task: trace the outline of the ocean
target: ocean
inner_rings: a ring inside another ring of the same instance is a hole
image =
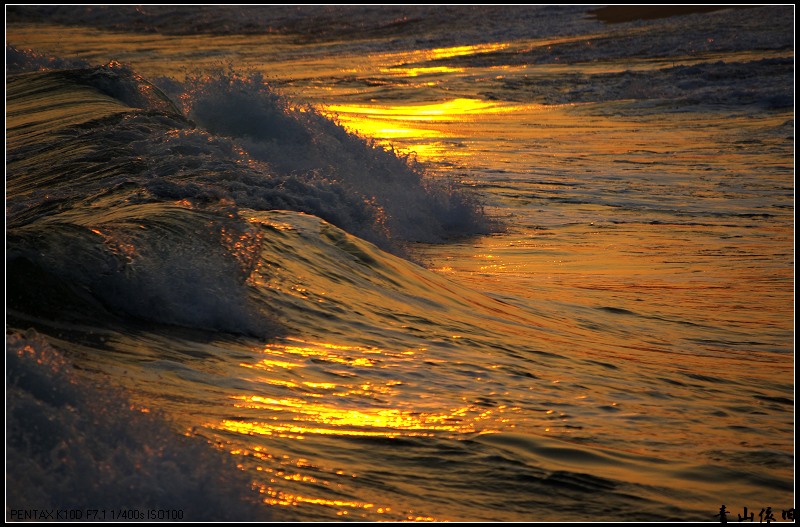
[[[794,5],[707,10],[601,9],[579,6],[6,6],[6,520],[570,521],[720,521],[721,515],[786,519],[794,507]]]

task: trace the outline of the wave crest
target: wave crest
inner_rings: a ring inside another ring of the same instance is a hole
[[[139,320],[209,330],[269,337],[278,333],[277,325],[249,300],[247,280],[255,266],[261,250],[261,235],[233,218],[190,210],[177,206],[137,205],[97,216],[86,215],[77,221],[86,225],[50,222],[18,229],[9,237],[8,267],[10,307],[29,314],[62,318],[76,318],[106,314],[132,316]]]
[[[310,106],[296,106],[274,91],[259,73],[241,74],[227,68],[210,75],[188,77],[180,98],[187,116],[211,133],[233,138],[242,145],[250,158],[267,163],[280,174],[315,184],[340,187],[371,210],[375,226],[385,227],[389,236],[402,240],[440,242],[448,238],[484,232],[489,228],[478,197],[451,181],[439,181],[427,176],[422,166],[409,157],[400,155],[348,131]],[[347,226],[332,222],[350,231]]]

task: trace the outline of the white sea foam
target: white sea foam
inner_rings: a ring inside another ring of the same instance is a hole
[[[7,498],[15,512],[31,514],[35,509],[40,515],[32,519],[46,519],[45,512],[64,511],[82,516],[64,518],[84,520],[155,520],[159,511],[168,512],[168,519],[196,521],[270,520],[267,508],[259,505],[257,493],[251,491],[249,481],[224,454],[214,451],[203,439],[178,435],[155,409],[143,408],[130,403],[119,389],[111,387],[110,381],[89,380],[78,372],[70,361],[33,330],[6,335],[6,458]]]

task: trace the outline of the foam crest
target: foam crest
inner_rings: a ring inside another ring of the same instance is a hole
[[[269,511],[258,503],[258,495],[251,491],[247,477],[237,469],[227,455],[215,451],[201,438],[176,435],[164,419],[148,409],[131,404],[122,393],[101,382],[92,382],[80,376],[69,360],[33,330],[6,336],[6,449],[6,477],[9,501],[17,509],[51,510],[69,508],[72,512],[103,509],[105,513],[128,511],[165,510],[180,511],[184,521],[269,520]]]
[[[187,80],[185,93],[180,96],[186,114],[206,130],[218,135],[234,138],[253,159],[267,163],[280,174],[289,175],[314,185],[339,185],[372,211],[374,223],[385,226],[390,236],[404,240],[432,242],[486,231],[489,226],[477,197],[451,181],[434,180],[412,159],[377,145],[373,142],[351,133],[308,106],[297,107],[272,90],[260,73],[243,74],[227,69],[209,75],[192,77]]]

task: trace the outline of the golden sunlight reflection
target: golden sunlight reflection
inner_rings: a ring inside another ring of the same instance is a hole
[[[246,435],[263,435],[302,439],[309,434],[370,437],[431,436],[436,432],[459,433],[471,433],[477,430],[476,423],[494,416],[491,409],[480,409],[472,405],[455,408],[445,412],[420,412],[395,408],[383,408],[377,407],[359,408],[351,407],[341,399],[320,402],[294,397],[276,398],[251,395],[247,396],[235,396],[234,408],[260,411],[258,415],[264,415],[264,409],[275,421],[258,421],[227,419],[221,421],[215,428]],[[340,396],[364,395],[368,391],[359,386]]]
[[[414,355],[425,350],[404,350],[390,351],[374,348],[286,339],[283,344],[271,344],[265,347],[256,361],[240,364],[261,387],[258,393],[247,393],[231,396],[233,406],[238,411],[215,423],[207,424],[210,428],[247,436],[272,436],[301,440],[310,435],[381,437],[448,435],[492,431],[508,422],[501,414],[511,410],[505,407],[487,408],[462,397],[432,403],[425,385],[410,385],[397,379],[391,372],[415,367],[419,360]],[[319,369],[320,363],[338,367],[332,380],[331,370]]]
[[[494,52],[503,50],[509,47],[510,43],[485,43],[483,44],[465,45],[419,50],[415,50],[411,52],[404,52],[401,54],[409,60],[425,60],[429,61],[434,60],[440,60],[464,56]],[[383,57],[387,57],[391,55],[383,55]]]
[[[357,478],[356,474],[347,474],[341,469],[323,468],[304,458],[292,459],[288,456],[274,456],[263,451],[263,447],[254,446],[250,449],[234,448],[229,452],[233,455],[251,459],[258,463],[255,470],[267,478],[253,483],[256,490],[263,496],[264,503],[276,506],[296,507],[304,504],[338,508],[337,515],[346,515],[357,510],[380,514],[391,513],[392,507],[377,505],[368,501],[345,500],[332,497],[322,497],[322,494],[328,494],[331,483],[330,479],[343,478]],[[289,490],[291,483],[299,483],[303,485],[303,495]],[[316,471],[317,477],[303,472],[308,469]],[[307,493],[317,493],[312,497]]]
[[[464,69],[444,66],[430,67],[406,67],[394,66],[396,67],[383,68],[379,69],[381,73],[385,73],[410,77],[415,77],[423,75],[449,73],[459,73],[464,71]]]
[[[327,105],[327,109],[338,114],[372,116],[422,121],[449,120],[456,121],[463,120],[464,116],[472,114],[501,113],[513,111],[519,106],[466,98],[458,98],[435,103],[423,104],[389,105],[355,105],[341,104]]]
[[[420,159],[433,160],[456,157],[458,148],[463,145],[450,139],[456,138],[454,130],[458,130],[458,138],[470,133],[465,125],[490,118],[515,113],[532,106],[467,98],[458,98],[425,104],[334,104],[325,106],[324,111],[335,118],[345,128],[376,140],[381,145],[397,144],[412,150]],[[405,140],[410,140],[411,144],[403,144]],[[453,123],[463,123],[454,128]]]
[[[259,492],[267,497],[264,501],[268,504],[272,505],[289,506],[297,506],[303,504],[309,504],[340,508],[345,508],[336,513],[342,517],[348,515],[348,509],[361,509],[372,510],[378,514],[383,514],[391,511],[391,507],[375,507],[374,503],[314,497],[300,495],[278,490],[270,486],[264,485],[258,485]]]
[[[283,369],[290,369],[301,366],[305,357],[331,363],[362,367],[368,367],[373,366],[375,360],[369,357],[361,356],[354,356],[354,352],[361,355],[380,355],[384,353],[380,350],[371,348],[343,346],[326,343],[306,343],[293,339],[287,339],[287,342],[297,343],[281,346],[268,346],[264,351],[270,355],[255,364],[241,363],[244,368],[263,370],[271,372]],[[313,383],[304,383],[308,386],[315,387]],[[328,383],[329,387],[334,386]]]

